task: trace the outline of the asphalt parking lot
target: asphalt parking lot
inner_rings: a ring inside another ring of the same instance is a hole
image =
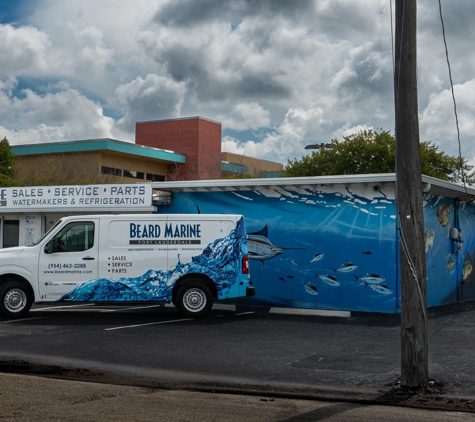
[[[216,307],[208,317],[196,320],[180,317],[174,308],[143,306],[111,307],[93,306],[37,307],[23,320],[0,320],[0,371],[13,373],[38,374],[50,377],[154,388],[181,388],[201,390],[276,393],[306,396],[387,399],[387,392],[396,385],[400,372],[400,324],[398,315],[353,314],[349,317],[277,314],[265,308]],[[475,307],[472,302],[431,310],[429,323],[430,375],[438,387],[429,393],[436,401],[465,400],[464,408],[472,408],[475,395],[474,374],[475,350],[473,338]]]
[[[181,317],[173,307],[152,305],[114,306],[87,305],[71,306],[37,306],[23,320],[0,320],[0,334],[3,338],[0,353],[4,361],[13,360],[80,369],[84,374],[93,372],[96,376],[113,377],[117,374],[136,383],[158,380],[162,383],[195,383],[209,385],[218,382],[223,385],[262,384],[291,384],[309,386],[327,382],[340,371],[335,365],[334,337],[343,336],[343,327],[352,327],[346,335],[350,343],[359,336],[369,336],[373,326],[363,319],[347,318],[332,316],[284,315],[269,313],[269,308],[242,308],[224,305],[215,306],[208,318],[192,319]],[[351,374],[346,374],[338,381],[348,387],[358,385],[370,388],[376,388],[397,378],[398,351],[393,351],[395,360],[386,352],[386,358],[359,355],[354,347],[354,352],[344,366],[353,368]],[[387,338],[387,343],[398,342],[398,317],[388,316],[384,331],[378,336]],[[362,377],[358,370],[366,372],[372,367],[372,377]]]

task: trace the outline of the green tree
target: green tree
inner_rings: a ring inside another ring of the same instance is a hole
[[[282,175],[286,177],[359,174],[393,173],[395,169],[396,147],[394,138],[388,131],[379,130],[367,130],[345,137],[342,142],[335,139],[331,141],[331,147],[313,151],[299,159],[289,160]],[[464,158],[450,156],[443,152],[435,145],[427,141],[420,143],[422,174],[429,176],[456,183],[464,182],[469,185],[475,184],[475,175],[473,171],[473,166],[468,164]]]
[[[12,186],[15,184],[14,180],[17,174],[16,164],[15,160],[15,156],[11,150],[8,139],[5,136],[0,142],[0,186],[5,187]]]

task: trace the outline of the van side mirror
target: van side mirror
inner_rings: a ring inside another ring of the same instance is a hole
[[[48,241],[44,248],[44,252],[47,254],[49,254],[57,252],[57,244],[55,240],[56,239],[50,239],[52,240]]]

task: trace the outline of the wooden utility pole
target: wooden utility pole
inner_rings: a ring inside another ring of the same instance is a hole
[[[428,334],[425,244],[425,233],[423,213],[418,111],[417,88],[416,15],[417,11],[416,0],[396,0],[395,67],[395,78],[396,162],[396,183],[400,241],[401,327],[401,385],[412,389],[425,387],[428,381]]]

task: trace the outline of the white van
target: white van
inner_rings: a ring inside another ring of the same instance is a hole
[[[193,317],[200,317],[208,313],[212,306],[214,297],[219,300],[254,296],[254,288],[250,286],[248,267],[248,254],[244,218],[240,215],[97,215],[64,217],[33,246],[11,248],[0,250],[0,313],[7,318],[18,318],[27,314],[33,302],[39,303],[50,302],[172,302],[183,314]]]

